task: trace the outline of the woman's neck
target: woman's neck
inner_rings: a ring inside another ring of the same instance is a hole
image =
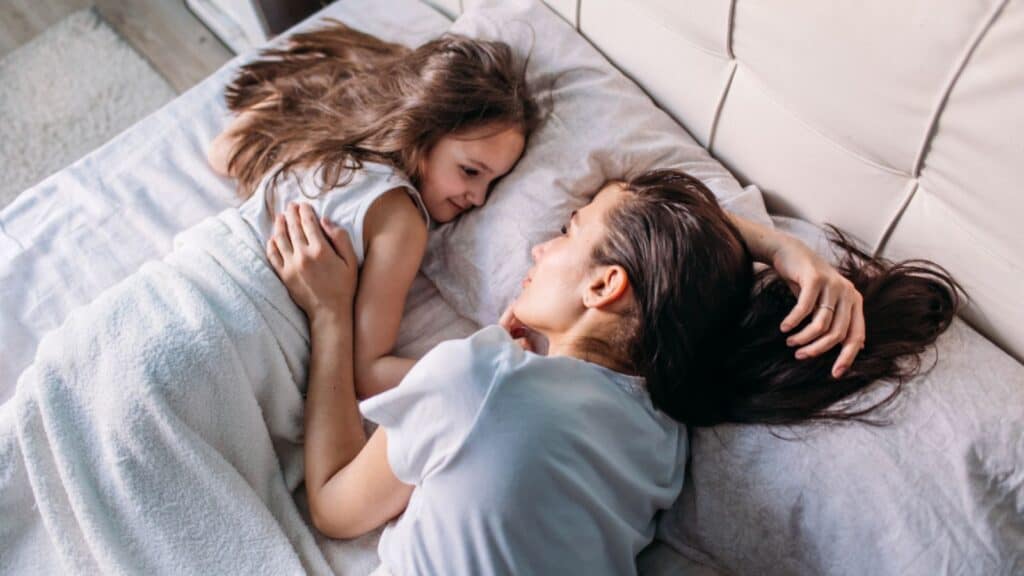
[[[634,375],[635,371],[628,360],[621,355],[624,351],[616,351],[612,345],[608,344],[605,340],[591,337],[573,337],[569,335],[546,335],[548,342],[547,356],[565,356],[575,358],[604,367],[619,373]]]

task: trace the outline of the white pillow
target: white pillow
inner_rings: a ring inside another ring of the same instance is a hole
[[[536,88],[553,85],[553,92],[537,95],[551,101],[551,113],[529,140],[526,152],[515,169],[495,187],[486,205],[434,231],[423,269],[445,298],[460,314],[482,325],[495,322],[507,303],[516,296],[522,279],[530,266],[529,248],[553,236],[566,221],[571,211],[585,204],[606,180],[627,177],[652,168],[679,168],[702,180],[730,210],[770,224],[759,190],[743,190],[734,177],[700,145],[557,14],[540,2],[517,0],[482,2],[466,12],[453,24],[451,31],[482,39],[508,42],[521,58],[529,54],[527,81]]]
[[[690,560],[733,574],[1024,574],[1024,367],[957,318],[938,342],[934,369],[906,384],[894,407],[881,413],[892,425],[881,427],[853,424],[830,427],[780,427],[723,425],[710,429],[690,430],[691,455],[683,492],[673,509],[663,514],[657,536]],[[787,231],[828,256],[832,250],[818,227],[796,219],[776,218],[776,228]],[[892,389],[882,382],[865,401],[875,401]],[[925,367],[934,359],[926,354]]]

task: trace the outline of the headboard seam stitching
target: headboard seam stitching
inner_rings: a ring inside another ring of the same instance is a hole
[[[937,130],[938,123],[947,102],[952,91],[962,74],[970,58],[983,38],[992,27],[1009,0],[1001,0],[993,5],[991,12],[989,13],[966,46],[947,80],[933,109],[921,144],[918,150],[911,172],[914,177],[919,177],[924,158]]]
[[[730,7],[727,19],[727,26],[726,49],[727,53],[730,58],[735,59],[733,48],[733,34],[735,23],[735,18],[736,4],[737,0],[733,0],[730,4]]]
[[[724,103],[727,97],[736,73],[737,63],[735,59],[729,61],[730,68],[728,77],[721,91],[715,107],[711,126],[709,132],[706,148],[710,151],[713,147],[716,134]]]
[[[920,186],[918,180],[915,178],[910,180],[906,186],[907,190],[901,203],[894,214],[890,219],[876,243],[873,252],[873,257],[878,257],[887,245],[888,241],[916,193]]]

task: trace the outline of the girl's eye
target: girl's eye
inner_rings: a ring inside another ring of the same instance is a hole
[[[563,235],[567,234],[567,226],[563,225],[560,229],[562,235],[563,233]]]
[[[463,166],[462,169],[465,174],[471,177],[477,176],[480,172],[476,169]]]

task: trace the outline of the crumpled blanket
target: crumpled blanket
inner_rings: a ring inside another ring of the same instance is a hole
[[[71,313],[62,326],[42,339],[34,361],[19,378],[14,398],[0,407],[0,573],[272,574],[326,573],[331,571],[292,495],[302,480],[302,410],[309,346],[306,320],[263,257],[257,238],[234,210],[208,219],[177,236],[174,251],[161,261],[151,262],[86,306]]]

